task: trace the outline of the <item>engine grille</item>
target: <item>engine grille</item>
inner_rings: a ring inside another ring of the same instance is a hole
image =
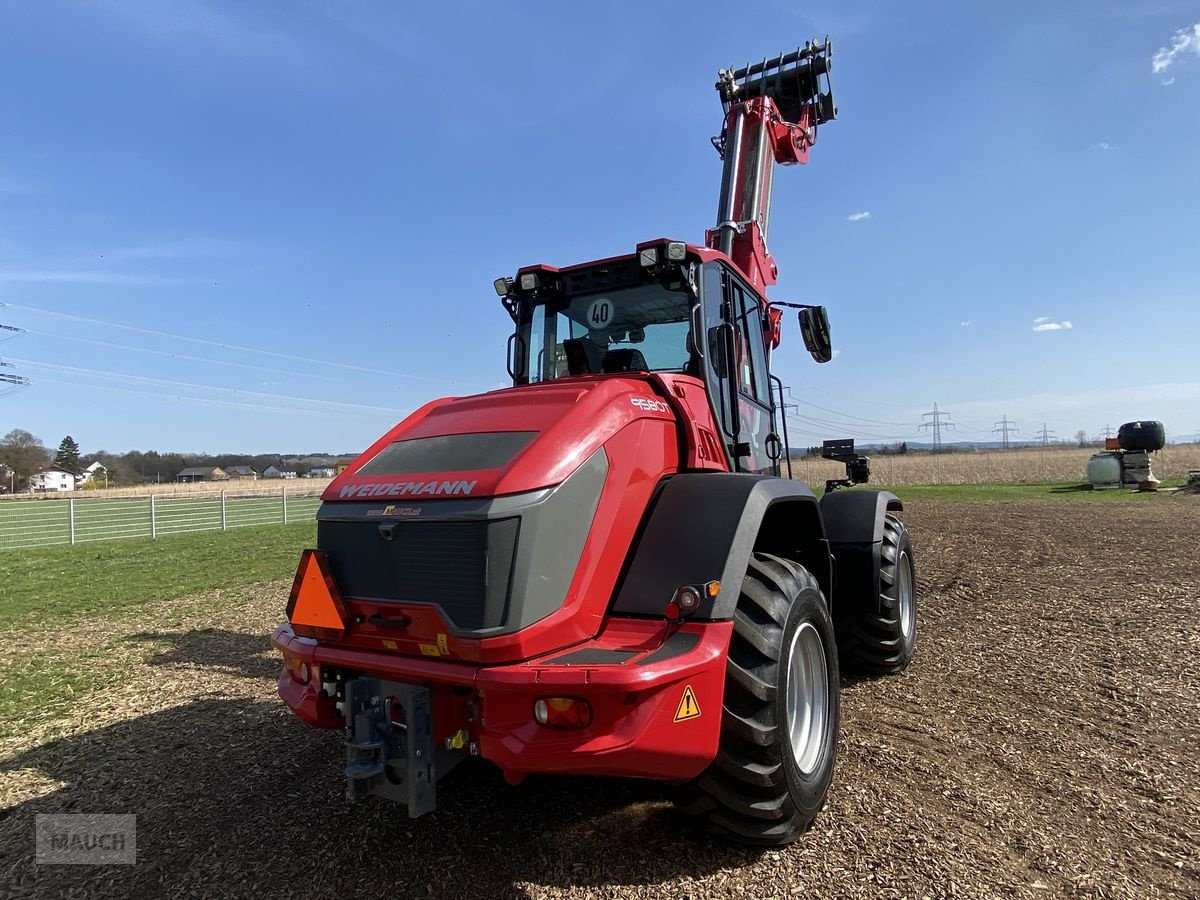
[[[460,629],[488,628],[505,625],[519,523],[519,518],[444,522],[319,521],[318,546],[328,555],[336,582],[346,597],[369,600],[436,604],[453,624]]]

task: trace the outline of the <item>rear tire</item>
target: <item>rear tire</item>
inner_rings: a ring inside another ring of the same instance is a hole
[[[856,613],[857,618],[842,630],[840,645],[840,658],[843,670],[850,674],[872,677],[896,674],[904,670],[912,660],[915,649],[917,622],[917,594],[911,540],[903,521],[889,513],[885,518],[880,555],[878,610],[866,610]]]
[[[707,830],[750,845],[775,846],[789,844],[806,831],[823,806],[832,780],[839,724],[839,672],[833,627],[824,596],[814,577],[800,565],[782,558],[756,552],[750,562],[737,607],[728,658],[720,742],[717,758],[700,777],[683,788],[679,808],[698,819]]]

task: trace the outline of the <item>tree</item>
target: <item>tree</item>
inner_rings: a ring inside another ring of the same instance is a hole
[[[1087,435],[1086,431],[1081,429],[1074,434],[1080,448],[1087,447]]]
[[[81,470],[79,457],[80,451],[79,444],[68,434],[62,440],[54,457],[53,464],[58,467],[75,475],[79,475]]]
[[[0,461],[13,471],[15,485],[20,485],[26,482],[30,476],[45,468],[49,460],[49,453],[36,436],[22,429],[13,429],[0,440]]]

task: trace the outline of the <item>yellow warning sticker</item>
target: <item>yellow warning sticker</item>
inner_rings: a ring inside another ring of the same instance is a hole
[[[423,655],[436,657],[441,655],[438,645],[427,643],[419,643],[420,650]]]
[[[449,654],[448,643],[448,637],[446,633],[437,633],[437,646],[441,654]]]
[[[395,650],[399,647],[395,641],[384,639],[382,642],[382,646],[387,649],[391,650]]]
[[[691,685],[686,685],[684,692],[677,709],[674,719],[676,723],[690,719],[697,718],[702,714]]]

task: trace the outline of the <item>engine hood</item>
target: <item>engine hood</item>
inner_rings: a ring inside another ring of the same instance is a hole
[[[469,397],[437,399],[411,414],[369,448],[326,488],[321,499],[334,502],[407,498],[484,497],[521,493],[561,484],[605,442],[632,421],[645,418],[675,420],[671,407],[655,393],[649,378],[625,375],[585,377],[507,389]]]

